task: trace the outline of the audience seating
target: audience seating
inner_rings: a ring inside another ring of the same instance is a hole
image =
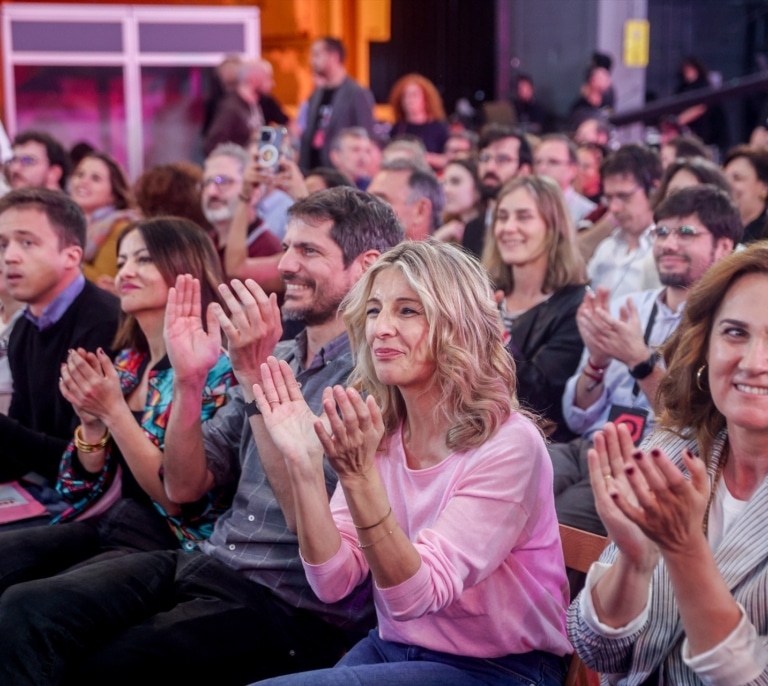
[[[559,527],[566,567],[581,573],[586,574],[592,562],[596,561],[609,542],[608,538],[561,524]],[[586,667],[575,652],[571,659],[569,670],[564,683],[565,686],[599,686],[600,682],[599,675]]]

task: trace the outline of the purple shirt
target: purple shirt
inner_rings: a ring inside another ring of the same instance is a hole
[[[68,286],[47,306],[43,310],[39,318],[32,314],[28,305],[24,311],[24,315],[40,332],[56,323],[64,314],[84,288],[86,281],[82,273],[75,278],[75,280]]]

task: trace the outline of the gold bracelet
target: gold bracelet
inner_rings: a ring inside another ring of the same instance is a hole
[[[361,531],[373,529],[383,523],[389,516],[392,512],[391,505],[386,514],[380,520],[373,524],[366,526],[359,526],[353,523],[353,524],[357,530]]]
[[[78,451],[85,453],[95,452],[103,449],[110,440],[111,436],[109,429],[106,429],[104,436],[96,443],[89,443],[84,440],[82,436],[82,425],[78,425],[74,432],[74,442]]]
[[[394,532],[394,529],[390,529],[384,535],[372,542],[367,544],[361,544],[358,540],[358,549],[365,549],[369,548],[382,541]]]
[[[252,200],[251,196],[244,195],[243,193],[239,193],[237,198],[247,204],[250,204]]]

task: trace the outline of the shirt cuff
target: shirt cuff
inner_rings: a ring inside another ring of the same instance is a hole
[[[575,384],[569,398],[564,395],[563,402],[563,412],[566,423],[574,432],[579,433],[583,435],[597,424],[604,413],[607,417],[608,398],[607,389],[604,384],[600,397],[595,400],[592,405],[583,409],[576,406],[575,401]]]
[[[580,611],[584,620],[591,630],[598,635],[607,638],[618,639],[628,637],[640,631],[647,622],[652,592],[650,588],[646,605],[638,616],[622,627],[614,628],[600,622],[592,600],[592,589],[612,565],[595,561],[590,567],[584,588],[580,595]]]
[[[731,633],[717,645],[704,653],[691,657],[688,639],[683,640],[682,657],[686,665],[696,673],[706,686],[721,686],[725,684],[736,686],[748,683],[758,678],[764,671],[768,663],[768,650],[753,624],[748,620],[743,607],[739,603],[739,608],[742,615],[741,620]]]

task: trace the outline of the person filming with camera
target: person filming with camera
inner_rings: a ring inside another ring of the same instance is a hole
[[[275,230],[272,224],[283,224],[280,218],[274,220],[259,214],[259,208],[266,207],[268,215],[274,199],[284,207],[283,214],[293,202],[293,198],[277,187],[278,174],[287,158],[284,153],[285,129],[264,126],[251,142],[248,150],[237,146],[240,152],[238,159],[240,174],[236,176],[229,196],[227,230],[221,241],[223,266],[226,276],[231,279],[253,279],[267,292],[282,292],[283,288],[277,269],[277,264],[282,253],[279,229]]]

